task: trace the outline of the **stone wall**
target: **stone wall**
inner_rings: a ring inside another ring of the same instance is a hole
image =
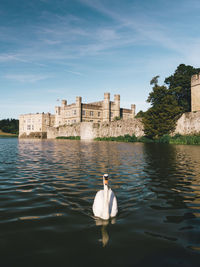
[[[32,132],[28,134],[26,133],[24,133],[19,136],[20,139],[46,139],[47,137],[47,132]]]
[[[48,127],[47,130],[47,139],[55,139],[56,137],[63,136],[67,137],[70,136],[80,136],[80,123],[77,123],[77,124],[61,126],[57,127]]]
[[[134,118],[134,119],[121,120],[115,121],[108,123],[101,123],[97,129],[96,130],[97,133],[96,134],[97,137],[108,137],[112,136],[115,137],[119,136],[123,136],[127,134],[132,135],[134,134],[136,137],[140,137],[144,135],[143,129],[143,125],[140,119],[138,119]]]
[[[83,139],[93,139],[97,137],[108,137],[112,136],[116,137],[119,136],[123,136],[127,134],[131,135],[135,134],[138,138],[139,137],[144,135],[143,128],[143,124],[142,124],[140,119],[129,119],[127,120],[121,120],[110,122],[97,123],[87,122],[83,122],[78,124],[62,126],[56,128],[54,127],[49,127],[47,131],[47,138],[49,139],[53,139],[59,136],[80,136],[82,140]]]
[[[173,135],[176,134],[186,135],[199,134],[200,132],[200,111],[196,112],[191,112],[185,113],[181,116],[177,122],[175,131],[174,131]]]

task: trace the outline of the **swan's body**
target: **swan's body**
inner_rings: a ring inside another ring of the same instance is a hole
[[[115,217],[117,215],[118,209],[117,204],[117,200],[113,192],[108,186],[108,181],[104,179],[103,178],[104,189],[97,192],[96,196],[95,197],[93,205],[93,212],[95,216],[105,220],[107,220],[111,217]]]

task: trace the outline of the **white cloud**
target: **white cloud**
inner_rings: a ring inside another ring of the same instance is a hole
[[[29,74],[6,74],[4,77],[4,78],[15,81],[23,83],[34,83],[49,78],[49,76],[45,75]]]

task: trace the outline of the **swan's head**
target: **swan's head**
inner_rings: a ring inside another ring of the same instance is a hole
[[[103,183],[104,185],[108,185],[108,174],[104,174],[103,177]]]

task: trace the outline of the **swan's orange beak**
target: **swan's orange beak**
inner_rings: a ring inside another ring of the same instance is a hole
[[[108,180],[104,179],[104,184],[107,185],[108,185]]]

